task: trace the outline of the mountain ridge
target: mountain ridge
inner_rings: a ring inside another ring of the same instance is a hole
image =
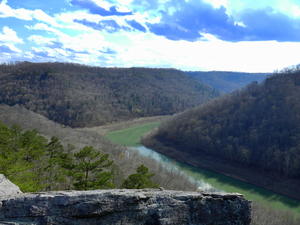
[[[271,73],[253,73],[245,72],[223,71],[187,71],[186,74],[187,74],[193,78],[210,86],[222,93],[229,93],[242,88],[253,82],[261,82],[267,78],[270,74]]]
[[[74,127],[94,126],[106,124],[115,121],[121,121],[141,117],[173,114],[195,106],[205,102],[219,95],[214,89],[187,76],[184,72],[173,69],[126,68],[111,68],[91,67],[82,65],[61,63],[35,63],[23,62],[18,64],[0,66],[0,103],[7,104],[11,106],[18,104],[43,115],[56,122]]]

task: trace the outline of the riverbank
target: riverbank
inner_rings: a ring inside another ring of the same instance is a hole
[[[259,220],[258,218],[259,223],[252,223],[255,225],[264,225],[269,223],[261,223],[265,211],[270,211],[269,215],[280,215],[281,218],[294,218],[297,214],[297,219],[300,215],[300,201],[283,196],[259,187],[225,175],[218,173],[212,171],[208,169],[201,169],[198,167],[189,166],[188,164],[184,163],[177,162],[170,157],[170,158],[162,154],[163,161],[160,157],[156,158],[157,154],[156,148],[151,155],[152,156],[139,153],[145,156],[157,160],[160,164],[165,165],[167,161],[172,161],[178,166],[177,170],[181,170],[185,175],[190,176],[194,180],[198,180],[201,182],[207,183],[217,189],[222,190],[228,192],[237,192],[243,194],[248,199],[258,203],[254,205],[255,216],[260,216]],[[126,139],[134,133],[136,135],[140,138],[151,131],[151,129],[145,131],[144,133],[140,132],[136,132],[136,130],[141,130],[139,126],[147,126],[148,123],[140,123],[139,125],[135,125],[127,127],[126,129],[116,130],[107,133],[106,137],[113,133],[123,136],[121,139],[114,139],[118,141],[122,139]],[[294,223],[282,223],[279,225],[289,225]],[[271,211],[274,210],[279,210],[280,213],[276,213],[277,211]],[[113,143],[120,144],[119,142],[115,142]],[[257,210],[259,207],[259,213]]]
[[[163,145],[159,142],[151,139],[150,142],[148,138],[144,138],[142,142],[146,147],[153,149],[163,154],[180,162],[196,167],[213,171],[239,180],[248,183],[267,189],[276,193],[284,195],[295,199],[300,200],[300,181],[293,179],[289,179],[278,176],[275,176],[267,172],[258,171],[254,168],[249,169],[236,164],[214,157],[202,154],[197,156],[188,154],[182,149],[181,151],[176,149],[169,146]]]
[[[154,159],[160,163],[166,168],[170,170],[180,171],[183,175],[189,177],[192,183],[196,182],[200,190],[217,192],[222,191],[233,193],[240,193],[244,195],[247,199],[257,203],[262,206],[266,208],[271,208],[283,211],[292,213],[300,217],[300,201],[272,192],[260,187],[238,180],[228,176],[205,169],[202,169],[198,167],[194,167],[185,163],[180,162],[143,146],[134,147],[138,153],[149,158]]]

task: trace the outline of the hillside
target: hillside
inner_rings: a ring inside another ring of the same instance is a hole
[[[195,109],[187,111],[176,116],[161,126],[152,136],[145,139],[144,143],[148,146],[159,149],[166,154],[193,164],[210,168],[239,178],[297,198],[299,199],[300,161],[300,71],[276,74],[269,78],[261,84],[253,83],[245,89],[212,101]]]
[[[61,125],[50,120],[43,116],[28,110],[20,106],[11,106],[0,104],[0,126],[2,122],[9,126],[18,125],[25,130],[35,130],[40,134],[44,136],[49,140],[53,136],[58,138],[64,146],[66,150],[73,149],[72,151],[77,151],[86,146],[92,146],[96,149],[104,153],[109,154],[109,158],[114,161],[114,182],[118,188],[124,178],[135,171],[140,164],[146,165],[155,175],[153,178],[155,182],[159,183],[163,187],[176,190],[195,190],[196,186],[190,182],[187,178],[175,172],[168,171],[153,160],[139,155],[134,152],[127,150],[123,147],[113,144],[105,138],[96,132],[82,129],[75,129]],[[0,139],[0,145],[2,144]]]
[[[212,71],[206,72],[198,71],[196,72],[186,72],[186,74],[199,81],[209,85],[217,90],[222,93],[229,93],[242,88],[251,83],[257,81],[257,82],[261,82],[267,78],[268,74],[266,73],[252,73],[234,72],[216,71]]]
[[[43,115],[52,120],[62,124],[74,127],[95,126],[128,119],[149,116],[173,114],[203,103],[217,95],[216,91],[209,87],[189,77],[183,72],[172,69],[123,68],[110,68],[90,67],[76,64],[54,63],[34,63],[25,62],[9,65],[0,65],[0,103],[12,106],[17,104],[22,105],[28,109]]]

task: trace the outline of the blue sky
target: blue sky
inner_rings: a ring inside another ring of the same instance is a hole
[[[259,72],[269,72],[300,63],[300,0],[262,0],[258,1],[248,0],[102,0],[52,0],[48,1],[34,0],[0,0],[0,62],[27,61],[41,62],[46,61],[72,62],[99,66],[120,67],[170,67],[185,70],[217,70]]]

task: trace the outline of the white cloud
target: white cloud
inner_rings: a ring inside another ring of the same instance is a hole
[[[214,8],[218,8],[222,6],[227,7],[228,3],[228,0],[203,0],[206,2],[211,4]]]
[[[6,43],[21,44],[23,43],[23,40],[17,36],[17,33],[12,29],[6,26],[5,25],[2,29],[2,33],[0,33],[0,42]]]
[[[32,41],[39,45],[45,45],[50,43],[56,40],[54,39],[56,38],[50,38],[38,35],[32,35],[27,38],[29,39],[27,40]]]
[[[86,26],[81,24],[75,23],[74,20],[83,20],[95,23],[98,23],[103,20],[112,20],[116,22],[119,26],[128,27],[129,27],[126,21],[127,20],[134,20],[146,27],[145,24],[148,22],[156,22],[160,21],[158,19],[152,20],[148,19],[146,14],[136,13],[132,15],[121,16],[103,16],[95,14],[91,14],[85,11],[81,11],[79,10],[77,11],[60,13],[60,14],[55,15],[55,19],[57,23],[58,23],[65,28],[84,31],[90,31],[92,28]]]
[[[0,18],[14,17],[23,20],[32,20],[31,10],[21,9],[12,9],[8,4],[7,6],[7,1],[2,1],[0,5]]]
[[[33,35],[29,37],[29,40],[34,42],[40,45],[46,45],[52,42],[56,42],[61,44],[63,49],[70,49],[76,52],[85,52],[89,53],[92,57],[97,58],[102,54],[101,51],[105,50],[110,44],[105,39],[104,34],[98,31],[91,29],[87,32],[81,32],[76,35],[69,35],[54,28],[49,26],[46,24],[39,23],[32,26],[28,26],[28,29],[36,30],[40,30],[47,31],[49,35],[53,35],[53,37],[45,37],[38,35]],[[66,56],[64,52],[60,52],[60,50],[56,48],[55,53],[47,48],[43,48],[39,51],[47,51],[51,57],[55,57],[63,55]],[[38,51],[38,47],[33,50]],[[61,54],[55,54],[59,52]]]
[[[238,15],[241,11],[251,9],[262,9],[271,8],[276,11],[279,12],[283,13],[289,16],[296,17],[300,17],[300,10],[299,1],[297,0],[261,0],[257,1],[249,0],[227,0],[227,5],[226,7],[228,12],[233,15]],[[211,0],[206,0],[209,1],[213,1]]]
[[[300,6],[296,5],[292,5],[290,10],[291,12],[294,17],[300,17]]]
[[[13,54],[19,53],[23,52],[13,44],[9,43],[6,43],[5,46],[7,46],[10,50],[14,52]],[[8,55],[13,53],[0,53],[3,54],[5,54]]]
[[[60,26],[56,23],[55,19],[50,16],[43,11],[39,9],[31,10],[25,9],[23,8],[15,9],[7,5],[7,1],[5,0],[0,3],[0,18],[4,18],[13,17],[22,20],[30,21],[34,19],[38,20],[39,21],[44,22],[48,24],[50,24],[54,26]]]
[[[25,27],[30,30],[39,30],[46,31],[50,34],[53,34],[59,36],[63,36],[65,35],[64,32],[61,31],[48,25],[44,23],[37,23],[35,24],[30,26],[26,25]]]
[[[129,67],[134,66],[159,67],[172,67],[185,70],[220,70],[237,71],[260,72],[271,72],[300,62],[300,59],[297,54],[300,50],[300,43],[278,42],[273,41],[263,42],[239,42],[235,43],[222,41],[209,34],[203,34],[205,37],[205,41],[190,42],[186,41],[173,41],[151,33],[131,32],[122,31],[117,33],[108,33],[92,30],[76,35],[71,36],[58,31],[44,24],[36,24],[33,28],[46,30],[55,34],[56,38],[43,38],[39,36],[31,36],[30,40],[46,44],[49,41],[55,41],[61,43],[63,47],[63,50],[47,48],[36,48],[35,51],[46,52],[50,57],[54,58],[58,61],[70,61],[92,65]],[[117,55],[111,55],[102,53],[106,49],[111,49],[117,51]],[[104,57],[104,61],[99,60],[99,57]],[[71,52],[67,49],[71,49],[77,53]],[[86,54],[78,52],[85,52]]]
[[[71,11],[58,14],[55,16],[56,20],[66,25],[74,25],[74,22],[73,22],[75,19],[80,20],[86,20],[96,22],[96,23],[104,19],[105,17],[95,14],[91,14],[85,11],[79,10],[77,11]]]
[[[56,60],[67,61],[69,56],[70,56],[70,52],[69,54],[66,50],[56,48],[42,47],[36,48],[38,47],[33,47],[32,49],[36,54],[37,55],[41,57],[46,59],[48,58],[52,58]]]
[[[281,1],[280,3],[279,1],[277,5],[278,7],[282,12],[295,18],[300,17],[300,8],[299,3],[297,4],[291,1]]]
[[[0,32],[0,43],[5,43],[15,54],[0,56],[0,61],[15,59],[24,59],[46,61],[57,61],[74,62],[102,66],[112,66],[129,67],[133,66],[170,67],[186,70],[225,70],[257,72],[268,72],[295,64],[300,63],[300,58],[297,54],[300,50],[300,43],[278,42],[273,41],[263,42],[239,42],[235,43],[222,41],[210,34],[202,34],[204,38],[196,42],[180,41],[173,41],[149,32],[133,32],[121,31],[114,33],[110,33],[98,30],[73,22],[75,19],[91,21],[97,23],[102,20],[112,19],[122,26],[127,26],[126,20],[135,20],[143,25],[148,22],[159,22],[160,16],[150,16],[151,12],[136,12],[132,15],[122,16],[102,16],[89,13],[83,10],[57,14],[52,17],[41,10],[14,9],[7,5],[7,1],[3,0],[0,5],[0,18],[11,17],[29,21],[36,20],[37,24],[30,26],[25,26],[34,33],[27,40],[31,41],[30,45],[34,46],[31,51],[22,51],[14,45],[25,43],[14,30],[6,26]],[[267,0],[263,0],[258,3],[248,0],[243,1],[233,0],[205,0],[215,7],[226,6],[230,8],[232,3],[236,3],[232,10],[240,10],[250,6],[259,8],[269,4]],[[287,4],[283,5],[282,0],[274,0],[274,7],[291,12],[296,16],[300,13],[300,7],[294,4]],[[125,11],[130,7],[133,0],[114,1],[119,5],[118,10]],[[104,1],[95,1],[107,10],[112,5]],[[61,44],[61,48],[49,47],[54,42]],[[103,53],[108,49],[114,50],[117,54],[109,54]],[[44,35],[37,35],[32,31],[46,31]]]
[[[54,26],[58,27],[60,26],[53,17],[50,16],[43,11],[39,9],[32,11],[32,17],[37,20],[51,25]]]
[[[7,62],[15,60],[16,56],[19,56],[23,52],[15,45],[24,43],[22,39],[18,37],[16,32],[12,29],[6,26],[5,25],[2,29],[2,32],[0,32],[0,45],[4,45],[9,48],[12,52],[9,53],[1,52],[0,57],[0,62]]]
[[[122,44],[114,43],[113,48],[119,50],[115,60],[115,65],[128,67],[133,66],[171,67],[186,70],[220,70],[237,71],[260,72],[269,72],[299,63],[300,59],[297,53],[300,51],[300,43],[277,42],[273,41],[263,42],[241,42],[235,43],[222,41],[211,37],[206,41],[191,42],[183,41],[172,41],[162,37],[158,37],[152,34],[142,34],[138,33],[130,35],[123,33],[128,39],[126,47]]]

